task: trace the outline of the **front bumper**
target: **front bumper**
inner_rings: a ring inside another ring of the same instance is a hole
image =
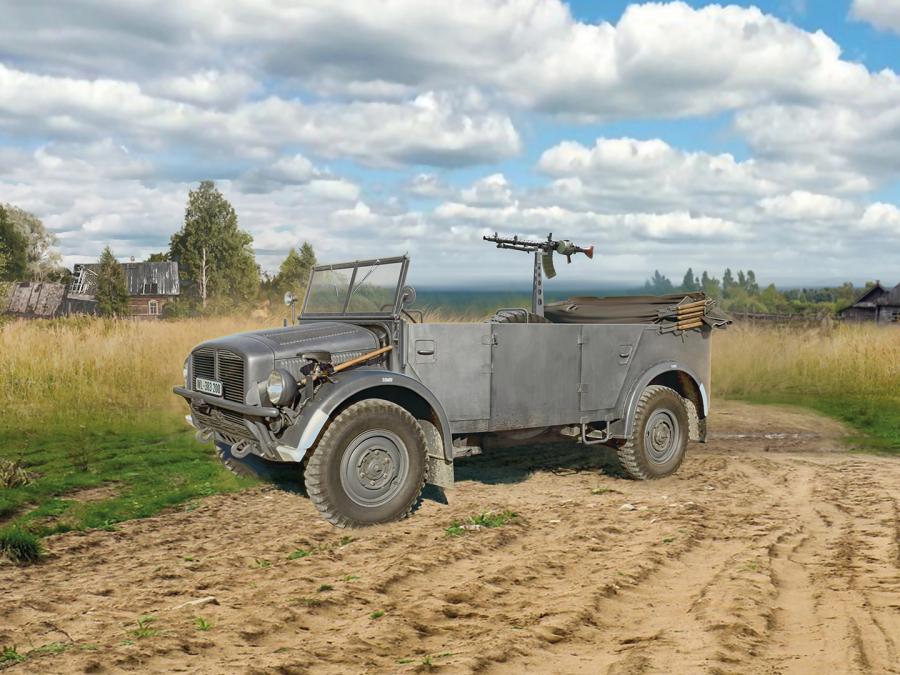
[[[173,388],[173,392],[189,401],[195,401],[241,414],[253,417],[276,418],[280,416],[279,410],[273,407],[259,406],[254,406],[226,400],[221,397],[176,386]]]

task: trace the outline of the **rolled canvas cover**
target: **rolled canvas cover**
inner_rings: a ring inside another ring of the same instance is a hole
[[[550,322],[566,324],[651,324],[677,321],[677,306],[702,301],[707,302],[703,318],[703,322],[712,327],[722,327],[732,322],[729,316],[719,309],[701,292],[694,292],[655,296],[636,296],[606,297],[580,296],[548,304],[545,309],[544,315]]]

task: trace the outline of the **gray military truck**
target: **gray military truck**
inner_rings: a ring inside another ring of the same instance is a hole
[[[406,256],[319,266],[312,272],[299,320],[285,326],[222,337],[195,346],[184,365],[184,385],[173,388],[190,406],[189,420],[201,441],[214,441],[224,462],[232,470],[262,474],[287,468],[303,478],[310,499],[326,519],[337,526],[355,527],[401,519],[415,508],[425,483],[452,488],[454,459],[497,446],[560,441],[613,448],[628,475],[641,480],[667,477],[680,466],[689,440],[704,442],[709,409],[710,341],[712,330],[729,322],[704,295],[696,293],[658,297],[602,298],[578,297],[544,306],[543,276],[554,277],[553,255],[594,254],[567,241],[506,239],[496,236],[484,238],[500,248],[534,253],[532,307],[500,309],[484,323],[430,323],[414,308],[415,291],[405,283],[410,262]]]

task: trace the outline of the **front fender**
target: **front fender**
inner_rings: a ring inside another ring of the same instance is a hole
[[[626,438],[630,436],[633,430],[634,416],[638,401],[644,389],[657,377],[667,372],[683,372],[692,379],[697,386],[701,396],[702,412],[701,417],[706,417],[709,410],[709,403],[708,394],[702,380],[693,369],[676,361],[665,361],[653,365],[642,373],[626,396],[625,405],[625,427],[624,434]]]
[[[369,369],[360,369],[347,372],[333,377],[334,381],[321,387],[313,400],[306,407],[297,422],[287,431],[282,439],[282,445],[288,445],[297,450],[291,453],[293,461],[301,461],[307,452],[318,440],[326,424],[336,410],[348,399],[368,389],[390,387],[408,390],[420,396],[434,411],[439,423],[439,429],[443,442],[444,457],[448,461],[452,461],[453,457],[452,441],[449,420],[441,404],[431,391],[420,382],[405,375],[392,371]]]

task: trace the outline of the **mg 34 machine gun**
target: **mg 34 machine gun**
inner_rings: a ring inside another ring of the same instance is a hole
[[[540,316],[544,316],[543,280],[542,273],[549,279],[556,277],[556,272],[553,260],[553,253],[564,255],[570,265],[572,256],[578,253],[582,253],[593,260],[594,245],[586,248],[580,247],[568,240],[553,240],[552,233],[548,234],[547,241],[525,240],[520,239],[516,236],[509,238],[500,237],[496,232],[493,236],[483,236],[484,241],[496,243],[497,248],[515,250],[534,253],[533,287],[532,296],[532,313]]]

